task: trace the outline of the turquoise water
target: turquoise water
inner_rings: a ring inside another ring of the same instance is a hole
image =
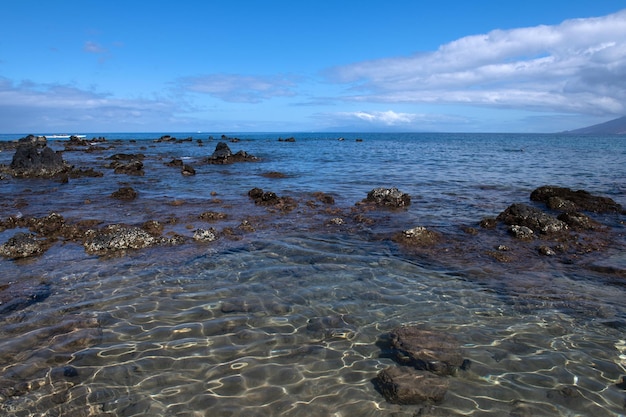
[[[620,234],[616,244],[576,265],[536,257],[514,265],[487,262],[481,254],[452,257],[406,252],[389,238],[390,233],[421,226],[459,237],[461,226],[476,226],[483,217],[496,215],[515,202],[529,203],[530,191],[544,184],[558,185],[606,196],[626,206],[626,137],[580,137],[556,135],[382,134],[231,134],[242,140],[228,144],[234,152],[242,149],[260,158],[259,162],[221,166],[202,164],[219,140],[219,134],[179,133],[178,138],[194,137],[190,143],[153,143],[161,134],[102,134],[114,148],[94,153],[64,152],[64,159],[77,167],[95,167],[104,177],[71,179],[67,185],[48,180],[0,179],[2,216],[43,216],[56,211],[69,221],[88,219],[135,225],[155,219],[165,223],[165,233],[178,233],[190,239],[183,245],[150,248],[110,257],[89,256],[76,242],[57,243],[38,258],[17,261],[0,259],[0,286],[47,286],[51,294],[46,299],[0,316],[0,414],[20,416],[50,415],[169,416],[357,416],[414,415],[421,407],[388,404],[371,383],[378,371],[394,363],[381,355],[377,339],[399,325],[414,324],[455,335],[473,367],[452,379],[439,411],[474,416],[625,416],[626,392],[615,385],[626,372],[626,314],[623,276],[579,265],[593,264],[626,271],[623,216],[607,215],[600,218]],[[376,222],[355,225],[349,222],[357,204],[375,187],[396,187],[411,195],[412,204],[401,212],[375,211],[366,214]],[[250,202],[246,192],[255,186],[297,199],[299,206],[289,214],[273,213]],[[104,167],[107,156],[123,152],[144,154],[145,176],[116,175]],[[209,243],[194,242],[189,238],[198,227],[235,228],[247,219],[257,230]],[[197,176],[185,177],[164,163],[179,157],[196,168]],[[107,197],[118,188],[130,184],[140,196],[130,203]],[[335,197],[331,208],[305,204],[319,190]],[[228,213],[228,219],[208,225],[197,217],[208,209]],[[12,152],[2,151],[0,163],[10,164]],[[267,172],[282,172],[285,178],[266,178]],[[339,216],[348,222],[342,226],[328,221]],[[278,136],[297,138],[295,143],[277,141]],[[2,244],[14,231],[0,232]],[[17,139],[20,135],[1,135],[0,140]],[[62,141],[50,145],[62,150]]]

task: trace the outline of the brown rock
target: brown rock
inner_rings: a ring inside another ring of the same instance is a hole
[[[121,188],[111,194],[111,197],[114,198],[125,201],[130,201],[134,200],[137,196],[137,192],[131,187],[121,187]]]
[[[441,377],[426,371],[421,371],[405,367],[391,366],[378,373],[375,383],[387,401],[397,404],[419,404],[427,402],[434,403],[438,403],[442,401],[447,391],[449,384],[447,378]]]
[[[391,345],[395,352],[396,360],[401,364],[410,365],[420,370],[426,370],[439,375],[454,375],[458,369],[464,366],[464,362],[458,342],[454,337],[448,334],[420,329],[414,326],[405,326],[393,330],[390,334]]]

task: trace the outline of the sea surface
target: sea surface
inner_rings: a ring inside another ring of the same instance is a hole
[[[64,151],[63,158],[75,167],[94,167],[103,177],[70,180],[0,178],[0,218],[61,214],[66,221],[99,220],[100,224],[140,225],[154,219],[165,225],[164,234],[186,236],[184,245],[166,245],[103,256],[87,254],[81,244],[59,241],[42,255],[21,260],[0,259],[0,288],[41,294],[18,308],[0,310],[0,416],[414,416],[425,406],[389,404],[371,382],[382,369],[395,364],[381,349],[380,339],[394,328],[407,324],[453,335],[472,366],[450,378],[449,390],[428,416],[626,416],[626,391],[617,384],[626,373],[626,230],[623,215],[607,215],[601,219],[617,232],[614,246],[585,255],[584,262],[573,265],[539,256],[511,264],[488,261],[477,253],[452,258],[406,251],[389,237],[419,225],[446,235],[462,236],[464,225],[479,229],[480,219],[496,216],[513,203],[531,204],[529,194],[542,184],[580,189],[611,198],[626,207],[626,136],[526,135],[526,134],[169,133],[171,132],[134,134],[75,132],[106,139],[95,152]],[[357,224],[351,221],[358,204],[374,187],[397,188],[411,196],[411,205],[404,210],[372,210],[364,214],[373,221]],[[144,155],[145,176],[120,175],[105,167],[112,153],[140,153]],[[246,193],[255,186],[299,202],[296,209],[287,213],[254,204]],[[205,161],[222,139],[236,152],[242,149],[260,160],[229,165],[208,165]],[[220,238],[213,242],[194,242],[191,235],[199,228],[215,228]],[[109,196],[120,187],[134,187],[138,198],[125,203]],[[165,164],[176,158],[196,168],[195,177]],[[228,216],[210,224],[198,216],[212,210]],[[319,191],[334,197],[334,204],[327,207],[313,197]],[[219,233],[247,223],[255,229],[233,234]],[[185,140],[181,142],[155,142],[163,133]],[[14,152],[0,151],[0,164],[10,164]],[[0,231],[0,245],[20,230]],[[64,150],[63,140],[48,142],[54,150]],[[0,135],[0,140],[18,140],[23,135]]]

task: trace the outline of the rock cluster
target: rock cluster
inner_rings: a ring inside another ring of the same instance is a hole
[[[225,142],[219,142],[216,147],[212,155],[208,157],[207,162],[211,164],[229,164],[239,162],[247,162],[258,161],[258,158],[245,152],[241,150],[236,153],[233,153]]]
[[[115,174],[122,174],[138,176],[142,176],[145,174],[143,160],[146,157],[142,154],[129,154],[119,153],[107,158],[113,162],[107,165],[107,168],[113,169]]]
[[[456,375],[459,369],[468,369],[469,361],[463,359],[458,341],[449,334],[422,329],[416,326],[404,326],[393,330],[387,335],[388,349],[398,365],[388,367],[378,373],[375,382],[378,389],[389,402],[400,404],[438,403],[442,401],[449,386],[448,377]]]
[[[626,214],[626,212],[622,206],[608,197],[596,196],[584,190],[579,190],[575,191],[565,187],[549,186],[543,186],[534,190],[530,196],[531,200],[545,203],[548,208],[564,212],[572,212],[583,211],[597,213],[617,213]]]
[[[279,210],[283,212],[289,212],[297,207],[297,202],[293,198],[289,197],[280,197],[273,192],[267,191],[267,192],[260,188],[253,188],[248,192],[248,196],[253,200],[256,205],[266,206],[274,208]]]
[[[366,198],[360,203],[367,204],[372,204],[376,206],[392,208],[401,208],[409,206],[411,201],[410,195],[402,192],[397,188],[375,188],[369,192]]]
[[[63,160],[62,153],[54,151],[47,146],[47,142],[45,137],[37,137],[32,134],[27,137],[20,139],[11,163],[9,167],[10,173],[16,177],[27,178],[50,178],[69,171],[72,168]]]
[[[182,243],[180,237],[170,239],[152,234],[142,228],[133,226],[128,226],[120,224],[113,224],[100,229],[90,229],[86,231],[83,243],[86,252],[92,254],[107,254],[113,252],[123,251],[129,249],[140,249],[157,245]]]

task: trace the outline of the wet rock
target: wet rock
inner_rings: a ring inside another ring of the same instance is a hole
[[[513,225],[524,226],[544,234],[548,234],[563,231],[569,229],[566,223],[548,214],[537,208],[518,203],[510,206],[504,211],[498,215],[497,219],[508,225]]]
[[[410,205],[410,196],[407,194],[402,192],[396,188],[377,188],[370,191],[367,196],[361,203],[372,204],[378,206],[396,208],[406,207]]]
[[[487,217],[489,218],[483,218],[480,222],[479,224],[481,228],[488,229],[495,229],[497,226],[498,221],[497,219],[492,217]]]
[[[192,166],[186,164],[182,166],[181,173],[184,176],[192,176],[196,175],[196,171],[195,170]]]
[[[197,241],[207,242],[211,242],[217,240],[217,232],[212,228],[208,229],[198,229],[194,232],[193,239]]]
[[[574,191],[568,188],[553,186],[543,186],[536,189],[531,193],[530,198],[533,201],[537,201],[545,203],[552,209],[564,211],[585,211],[599,213],[624,213],[625,211],[620,204],[607,197],[595,196],[586,191],[582,190]]]
[[[110,167],[114,169],[114,174],[122,174],[138,176],[143,176],[145,173],[143,169],[143,162],[138,160],[134,160],[129,162],[116,162],[111,164]]]
[[[203,213],[198,217],[202,220],[207,221],[217,221],[224,220],[228,217],[226,213],[212,211],[208,211]]]
[[[100,254],[128,249],[139,249],[163,243],[163,240],[152,235],[141,228],[115,224],[107,226],[99,230],[90,229],[85,234],[85,240],[83,245],[87,253],[94,254]]]
[[[391,347],[397,362],[404,365],[409,365],[419,370],[424,370],[432,372],[438,375],[452,375],[456,373],[459,368],[467,366],[462,356],[458,341],[451,335],[444,333],[426,330],[421,329],[415,326],[404,326],[391,331],[389,335]]]
[[[121,187],[121,188],[111,194],[111,197],[119,200],[126,201],[130,201],[134,200],[137,196],[138,195],[136,191],[131,187]]]
[[[508,233],[516,238],[522,240],[531,240],[535,238],[535,235],[533,230],[525,226],[515,225],[509,226]]]
[[[570,227],[575,230],[594,230],[598,229],[602,227],[600,224],[584,214],[576,212],[567,212],[565,213],[561,213],[557,218],[562,221],[566,223]]]
[[[142,224],[141,228],[147,232],[151,235],[157,237],[161,235],[163,233],[164,227],[162,223],[158,221],[154,220],[148,220]]]
[[[389,403],[408,405],[409,404],[438,403],[443,400],[449,385],[448,379],[429,372],[416,370],[411,368],[393,366],[385,369],[378,373],[374,383]]]
[[[104,174],[101,172],[97,171],[92,168],[72,168],[69,172],[68,174],[69,178],[73,178],[74,179],[78,178],[87,177],[93,178],[102,177]]]
[[[228,146],[225,142],[219,142],[216,147],[212,155],[208,157],[207,162],[211,164],[228,164],[238,162],[245,162],[256,161],[259,159],[254,156],[249,154],[244,151],[239,151],[236,153],[234,155]]]
[[[124,153],[112,155],[109,159],[113,161],[107,165],[107,168],[113,169],[115,174],[123,174],[137,176],[143,176],[145,173],[143,169],[144,167],[142,160],[144,159],[144,154],[125,154]]]
[[[260,174],[262,177],[269,178],[277,178],[275,179],[287,178],[287,175],[283,173],[275,171],[269,171],[271,172],[267,172]]]
[[[272,192],[266,192],[259,188],[253,188],[248,192],[248,196],[253,200],[256,205],[266,206],[270,206],[282,211],[287,212],[292,210],[297,207],[297,202],[293,199],[289,197],[280,197]]]
[[[31,230],[37,233],[47,237],[54,237],[63,231],[63,229],[65,226],[65,222],[64,217],[57,213],[52,213],[45,217],[37,218],[27,219],[27,223]]]
[[[544,245],[540,245],[542,246],[539,246],[538,251],[541,255],[548,256],[554,256],[557,254],[556,253],[553,249],[548,246]]]
[[[14,259],[25,258],[40,255],[47,249],[47,242],[41,239],[38,239],[35,234],[18,232],[5,243],[0,246],[0,255],[7,258]]]
[[[171,167],[177,167],[182,168],[184,164],[182,160],[180,159],[174,159],[164,165]]]
[[[47,146],[46,139],[42,137],[38,137],[31,135],[19,140],[16,150],[9,168],[9,173],[18,178],[50,178],[60,174],[68,172],[71,168],[63,159],[61,152],[56,152]]]
[[[414,228],[406,230],[395,235],[393,240],[404,245],[409,246],[430,246],[438,242],[441,237],[439,233],[433,231],[421,226],[419,226]]]
[[[335,204],[335,201],[332,195],[322,192],[315,192],[314,194],[313,192],[313,197],[318,201],[322,203],[327,205],[331,205]]]

